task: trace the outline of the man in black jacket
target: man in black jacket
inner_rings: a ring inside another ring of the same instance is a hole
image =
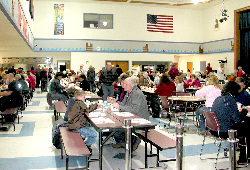
[[[111,97],[115,96],[114,95],[114,85],[116,82],[118,77],[117,74],[116,69],[112,68],[112,64],[109,62],[107,62],[106,68],[102,70],[101,74],[99,79],[102,84],[103,96],[103,100],[106,101],[108,96]]]
[[[16,80],[15,79],[14,75],[11,73],[9,73],[7,78],[7,82],[9,83],[8,87],[6,91],[0,92],[0,96],[3,96],[0,99],[0,111],[3,111],[9,108],[21,107],[20,106],[22,105],[23,101],[23,99],[21,95],[21,87],[20,83]]]

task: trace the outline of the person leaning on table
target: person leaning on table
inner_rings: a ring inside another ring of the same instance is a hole
[[[247,123],[246,115],[248,111],[245,109],[238,109],[235,98],[238,96],[240,89],[240,85],[233,81],[228,81],[223,87],[222,91],[222,95],[216,98],[212,106],[211,111],[215,113],[218,118],[219,121],[221,126],[220,133],[220,137],[224,138],[228,138],[228,130],[234,129],[237,130],[237,138],[239,138],[239,143],[240,153],[239,157],[238,164],[244,164],[247,162],[246,157],[246,153],[245,136],[247,140],[247,144],[249,140],[249,123]],[[218,133],[210,130],[211,134],[218,136]],[[247,146],[249,146],[248,143]]]
[[[68,129],[74,132],[80,133],[80,134],[83,139],[86,138],[88,139],[85,142],[90,151],[91,152],[92,152],[91,145],[95,143],[97,136],[97,132],[86,125],[87,123],[87,119],[86,119],[84,114],[87,113],[88,113],[96,109],[97,108],[97,104],[93,104],[88,107],[84,102],[85,102],[85,94],[83,90],[79,88],[73,88],[74,92],[75,100],[72,105],[68,113]]]
[[[117,108],[120,112],[130,112],[139,116],[145,119],[149,118],[148,108],[146,98],[142,92],[137,86],[137,84],[135,78],[130,77],[126,79],[125,80],[123,86],[125,91],[127,92],[122,102],[117,101],[113,98],[108,98],[108,100],[106,101],[113,103],[113,107]],[[115,140],[117,144],[112,146],[116,148],[121,147],[125,147],[125,135],[124,131],[117,131],[114,136]],[[137,148],[140,143],[140,139],[135,136],[132,136],[132,141],[133,151],[137,149]]]

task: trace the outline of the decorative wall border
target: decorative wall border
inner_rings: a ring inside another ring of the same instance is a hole
[[[191,42],[179,42],[157,41],[150,41],[128,40],[110,40],[88,39],[34,39],[35,48],[33,50],[36,52],[93,52],[116,53],[154,53],[177,54],[198,54],[202,53],[206,54],[213,53],[230,52],[234,50],[233,47],[234,38],[225,39],[201,43]]]

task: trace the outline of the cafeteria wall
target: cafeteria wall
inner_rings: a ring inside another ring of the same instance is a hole
[[[154,41],[193,42],[202,42],[202,16],[200,10],[194,10],[178,8],[172,8],[153,6],[144,6],[133,4],[128,5],[124,3],[113,4],[109,3],[102,4],[96,3],[83,3],[59,1],[35,1],[35,6],[37,6],[35,13],[35,27],[34,32],[35,38],[46,39],[94,39],[117,40],[131,40]],[[147,32],[147,14],[172,15],[174,16],[174,33],[157,33]],[[83,13],[113,14],[113,29],[95,29],[83,28]],[[64,4],[64,35],[54,35],[54,4]]]
[[[221,13],[220,13],[222,6],[221,4],[218,5],[213,7],[204,9],[202,13],[203,17],[202,18],[203,42],[208,42],[212,41],[226,39],[235,37],[234,36],[234,10],[236,10],[245,7],[250,6],[250,1],[248,0],[240,0],[242,1],[236,0],[227,0],[229,1],[225,1],[224,8],[228,10],[227,15],[229,16],[227,20],[221,23],[219,21],[219,28],[217,29],[214,28],[216,18],[219,19],[221,18]]]
[[[129,53],[131,54],[125,53],[102,53],[86,52],[88,53],[80,52],[72,52],[71,55],[71,68],[75,70],[76,72],[79,68],[80,64],[84,64],[84,68],[88,70],[89,65],[91,65],[95,67],[96,72],[102,69],[102,67],[105,67],[105,63],[107,60],[120,61],[129,61],[129,69],[131,72],[132,68],[132,61],[165,61],[163,62],[170,61],[174,61],[174,54],[166,54],[142,53]]]
[[[206,54],[202,54],[184,55],[179,55],[178,54],[179,58],[178,68],[184,72],[188,71],[187,70],[187,62],[193,62],[193,73],[201,71],[200,70],[200,61],[206,61],[206,66],[208,62],[209,63],[210,63],[213,70],[217,70],[218,69],[220,64],[218,60],[225,60],[226,57],[227,59],[227,63],[225,63],[225,74],[228,75],[232,73],[234,73],[234,53],[232,52],[228,52],[226,53],[220,53]]]

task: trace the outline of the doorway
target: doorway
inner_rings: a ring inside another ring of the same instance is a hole
[[[57,63],[57,67],[60,71],[61,72],[65,71],[66,69],[70,69],[70,60],[58,60]]]
[[[128,71],[128,61],[106,61],[106,63],[109,62],[113,65],[115,66],[113,67],[116,67],[117,63],[122,70],[124,74],[125,73]]]
[[[192,74],[193,66],[193,62],[187,62],[187,70],[190,70],[190,74]]]

